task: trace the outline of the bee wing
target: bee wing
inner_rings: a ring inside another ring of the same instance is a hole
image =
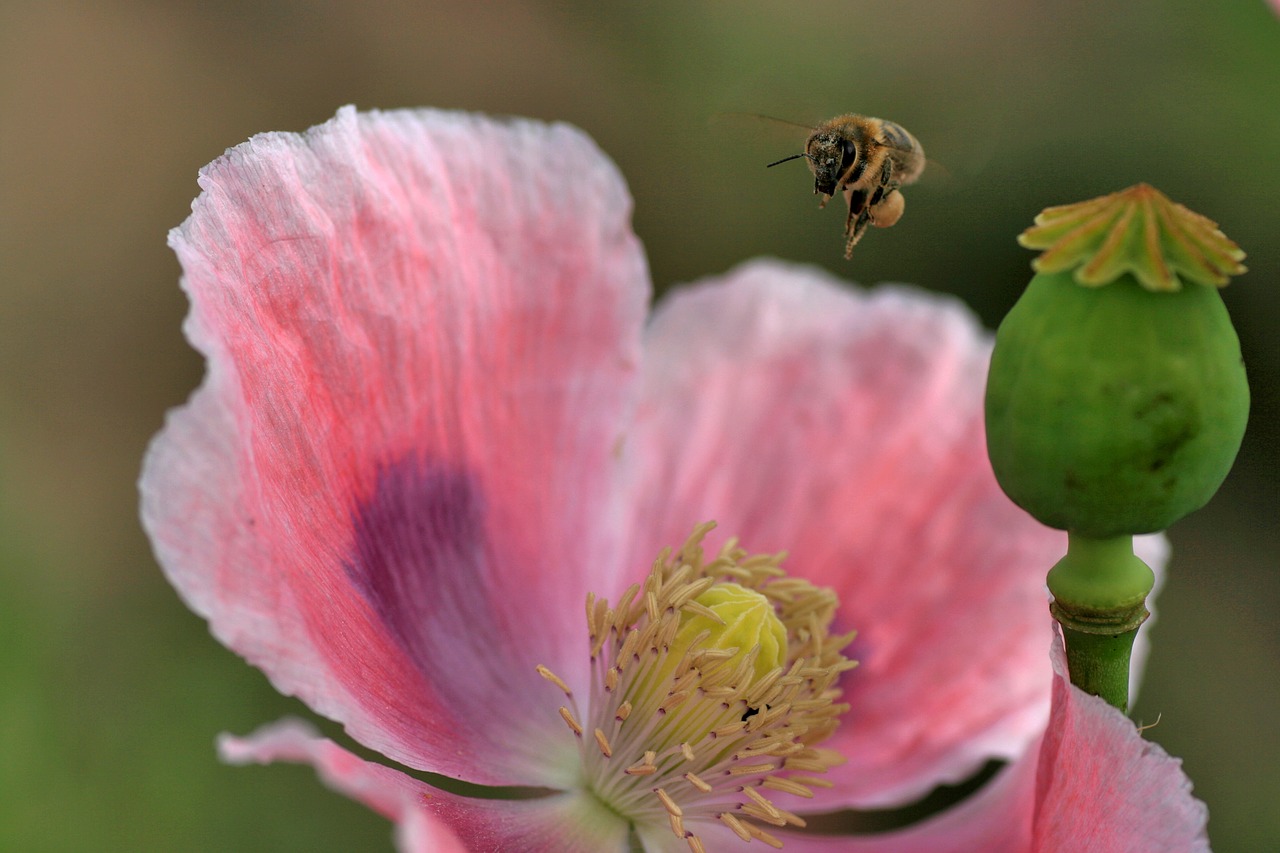
[[[745,125],[753,123],[757,126],[764,124],[769,124],[779,128],[798,129],[810,134],[814,129],[815,125],[796,122],[763,114],[731,111],[714,113],[710,118],[708,122],[714,125],[721,124],[732,124]]]
[[[924,166],[919,177],[912,184],[924,183],[931,186],[948,183],[953,179],[951,171],[935,159],[924,157]],[[876,139],[877,143],[884,147],[907,154],[912,154],[917,150],[910,146],[904,146],[882,136]]]
[[[718,112],[709,118],[708,123],[716,132],[732,134],[745,142],[748,150],[759,153],[763,161],[777,161],[785,152],[797,158],[804,156],[805,142],[813,131],[813,126],[761,114],[738,112]]]

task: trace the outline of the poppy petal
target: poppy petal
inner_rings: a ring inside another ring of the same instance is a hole
[[[866,808],[896,805],[924,794],[938,783],[963,780],[992,756],[1016,757],[1044,729],[1051,682],[1040,642],[1048,620],[1044,574],[1065,550],[1065,537],[1038,524],[1008,500],[994,481],[985,450],[982,405],[991,338],[958,300],[901,287],[858,290],[815,270],[762,259],[742,266],[722,278],[678,292],[659,306],[649,328],[638,422],[629,443],[641,523],[632,552],[637,562],[694,519],[714,519],[752,551],[787,550],[786,570],[837,590],[842,601],[838,628],[860,632],[850,651],[861,663],[843,679],[851,709],[831,742],[849,761],[829,774],[841,804]]]
[[[308,725],[298,720],[283,720],[244,738],[222,735],[218,748],[225,761],[236,764],[285,762],[311,764],[329,787],[372,808],[395,822],[397,846],[402,853],[465,853],[478,850],[519,850],[531,853],[596,853],[626,850],[627,824],[582,796],[558,795],[522,800],[491,800],[463,797],[437,789],[395,769],[364,760],[318,734]]]
[[[425,110],[360,114],[346,107],[331,121],[304,134],[264,134],[238,146],[203,170],[192,216],[171,234],[192,304],[185,331],[209,362],[205,382],[185,407],[173,412],[148,453],[141,484],[144,523],[168,577],[221,641],[267,673],[279,690],[344,723],[354,739],[408,765],[486,784],[558,784],[562,768],[547,760],[548,744],[575,747],[556,714],[553,687],[546,714],[529,714],[523,700],[548,688],[534,668],[544,662],[572,682],[577,661],[585,668],[582,600],[617,563],[614,450],[630,400],[649,285],[643,254],[629,226],[630,199],[618,171],[584,134],[570,127]]]

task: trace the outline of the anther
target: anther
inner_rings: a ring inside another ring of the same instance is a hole
[[[683,812],[679,805],[675,802],[665,790],[661,788],[657,788],[653,790],[669,814],[679,817],[683,817]]]
[[[778,827],[784,827],[787,823],[786,819],[780,814],[776,816],[769,814],[767,810],[753,803],[747,803],[740,806],[742,813],[765,823]]]
[[[568,685],[547,667],[541,664],[536,667],[538,673],[545,679],[551,682],[564,692],[566,696],[571,697],[572,692]]]
[[[656,761],[656,752],[652,751],[646,751],[642,759],[629,767],[624,772],[629,775],[638,776],[651,775],[657,772]]]
[[[777,848],[781,842],[761,826],[804,825],[799,817],[772,804],[765,792],[812,797],[815,779],[790,775],[797,772],[822,773],[839,762],[838,754],[811,746],[830,734],[843,710],[836,676],[848,666],[839,651],[850,639],[827,635],[837,605],[834,596],[799,579],[787,579],[771,555],[750,557],[731,541],[713,555],[704,553],[700,541],[713,525],[701,525],[679,551],[664,550],[644,581],[628,588],[614,607],[592,594],[586,601],[594,684],[581,722],[570,686],[544,665],[536,670],[571,699],[558,713],[579,739],[587,784],[609,805],[637,824],[655,817],[654,798],[661,803],[674,835],[685,840],[692,853],[707,853],[698,831],[716,818],[742,841],[758,840]]]
[[[728,770],[727,774],[731,776],[747,775],[751,775],[771,772],[777,769],[777,765],[772,763],[760,763],[749,765],[738,764]]]
[[[712,786],[703,780],[693,772],[686,772],[684,775],[685,780],[689,782],[694,787],[703,793],[709,793],[713,790]]]
[[[759,827],[748,822],[743,822],[743,825],[752,837],[776,849],[780,849],[784,846],[781,840]]]
[[[731,813],[725,812],[718,815],[718,818],[736,834],[742,840],[748,842],[752,841],[752,835],[747,829],[744,823]]]
[[[712,737],[720,738],[721,737],[728,737],[738,733],[746,726],[745,722],[740,721],[736,721],[711,732]]]
[[[567,707],[561,706],[559,709],[559,714],[573,732],[579,736],[583,733],[583,728],[575,718],[571,712]]]
[[[670,695],[659,707],[658,713],[663,714],[668,713],[687,700],[691,696],[690,692],[684,691]]]
[[[615,666],[620,671],[629,664],[635,653],[641,637],[641,632],[637,630],[633,629],[629,631],[617,656]]]
[[[781,813],[771,801],[752,787],[748,786],[742,789],[743,793],[753,800],[770,816],[776,819],[782,819]]]
[[[766,776],[761,786],[774,790],[807,798],[811,798],[815,795],[810,788],[791,779],[777,776]]]
[[[817,787],[827,789],[832,788],[835,784],[830,780],[825,778],[797,775],[789,777],[790,781],[812,788]]]

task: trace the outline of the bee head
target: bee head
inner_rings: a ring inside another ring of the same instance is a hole
[[[857,162],[858,150],[853,140],[836,133],[823,132],[812,135],[806,146],[809,164],[815,178],[815,193],[831,196],[836,193],[838,180]]]

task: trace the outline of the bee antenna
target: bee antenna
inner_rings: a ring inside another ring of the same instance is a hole
[[[810,156],[806,153],[802,153],[798,154],[792,155],[769,164],[767,164],[766,168],[770,168],[772,167],[788,161],[800,158],[807,158]]]

